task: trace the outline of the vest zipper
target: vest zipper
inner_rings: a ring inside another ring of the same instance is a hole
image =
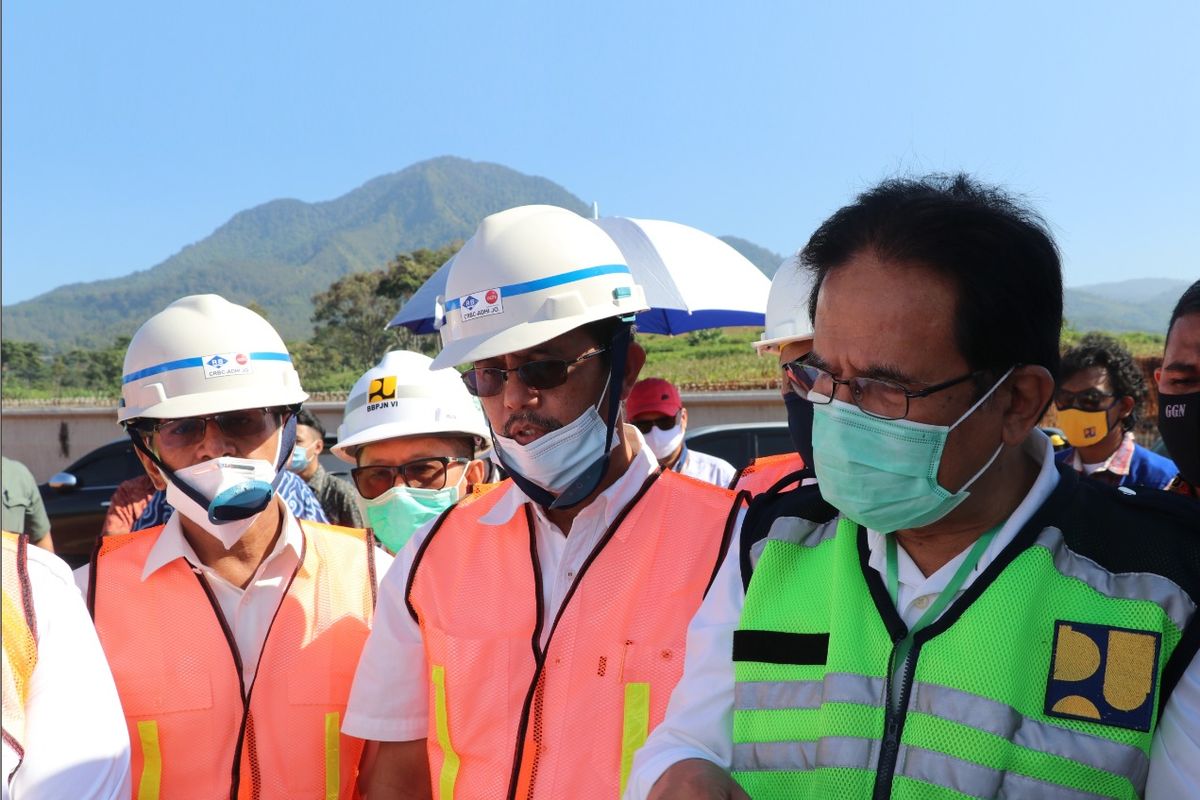
[[[903,663],[899,668],[899,686],[896,682],[896,645],[904,638],[893,640],[893,650],[888,669],[887,682],[884,737],[876,770],[876,780],[873,795],[874,800],[886,800],[890,797],[897,763],[901,737],[909,703],[915,665],[921,645],[914,641]]]
[[[193,566],[193,571],[210,602],[225,637],[235,664],[242,701],[242,716],[232,764],[230,800],[237,800],[240,787],[240,762],[245,742],[247,722],[249,716],[251,696],[259,673],[256,667],[255,680],[247,690],[243,674],[243,664],[232,632],[216,598],[201,571]],[[297,573],[303,565],[307,547],[307,541],[302,528],[302,542],[298,562],[284,588],[284,592],[268,626],[259,655],[259,665],[261,666],[275,621]],[[252,760],[256,760],[256,754],[252,752],[250,756]]]
[[[661,473],[656,469],[644,483],[635,496],[621,511],[606,530],[583,563],[567,591],[553,621],[543,649],[540,643],[545,614],[543,604],[540,565],[537,555],[533,516],[529,504],[525,503],[527,527],[529,531],[531,556],[535,579],[536,605],[536,621],[533,639],[535,670],[523,707],[516,741],[513,765],[507,796],[508,800],[517,800],[516,795],[521,768],[525,741],[538,686],[556,627],[588,569],[624,521],[628,514],[640,501]]]

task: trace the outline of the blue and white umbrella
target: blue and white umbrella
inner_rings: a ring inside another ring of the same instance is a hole
[[[748,260],[723,241],[698,229],[670,221],[609,217],[591,221],[606,232],[619,247],[636,281],[644,288],[651,309],[638,315],[637,324],[640,331],[649,333],[678,334],[706,328],[763,325],[770,280]],[[390,321],[389,327],[405,327],[417,333],[433,333],[436,299],[444,294],[451,258],[436,271]]]

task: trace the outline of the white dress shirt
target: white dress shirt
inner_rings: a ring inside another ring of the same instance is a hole
[[[374,627],[367,642],[355,676],[343,728],[345,734],[373,741],[410,741],[426,737],[428,728],[428,673],[420,629],[407,610],[405,595],[410,571],[417,551],[432,527],[432,522],[419,529],[399,552],[391,570],[385,575],[380,589]],[[541,571],[544,608],[548,619],[554,619],[577,573],[609,527],[659,465],[635,428],[626,424],[623,432],[637,450],[628,470],[577,514],[567,536],[545,516],[544,510],[511,483],[490,511],[480,518],[481,525],[504,525],[529,502],[533,510],[534,534]],[[541,643],[544,649],[552,626],[543,626]]]
[[[280,500],[284,508],[283,531],[245,588],[234,585],[200,561],[183,533],[179,514],[173,514],[163,528],[148,555],[142,575],[143,582],[155,572],[178,558],[184,558],[199,575],[203,576],[211,589],[234,639],[242,665],[243,686],[249,691],[255,677],[257,666],[268,631],[286,591],[289,581],[299,564],[303,536],[298,519]],[[393,558],[379,548],[375,548],[377,586]],[[86,597],[89,567],[85,566],[75,570],[76,582]]]
[[[690,449],[686,449],[684,456],[679,463],[675,466],[675,470],[681,474],[728,489],[737,475],[737,470],[728,462],[718,457]]]
[[[725,561],[701,607],[688,627],[684,675],[673,693],[663,723],[655,729],[635,757],[625,796],[626,800],[644,799],[663,772],[672,764],[689,758],[703,758],[729,770],[732,757],[732,722],[734,695],[734,670],[731,658],[733,632],[738,626],[744,602],[739,557],[740,525]],[[1165,708],[1153,741],[1147,798],[1196,797],[1200,791],[1200,656],[1192,661]],[[968,576],[959,592],[965,591],[1008,544],[1057,486],[1058,478],[1051,442],[1045,435],[1035,430],[1024,444],[1025,451],[1041,465],[1033,486],[983,553],[975,569]],[[901,546],[898,552],[898,611],[907,626],[913,625],[945,587],[968,554],[966,550],[926,578]],[[886,577],[885,538],[868,529],[869,566]],[[765,538],[752,549],[752,557],[759,555],[766,542]]]
[[[31,798],[86,798],[98,800],[127,800],[130,795],[130,746],[125,722],[113,678],[84,603],[75,588],[69,567],[61,559],[38,547],[29,546],[27,563],[37,627],[37,662],[30,680],[27,702],[23,761],[5,740],[2,747],[2,795],[5,800]],[[10,786],[7,779],[20,762]]]

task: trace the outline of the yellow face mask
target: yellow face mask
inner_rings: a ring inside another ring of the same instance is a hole
[[[1057,411],[1058,426],[1063,431],[1068,443],[1075,448],[1084,447],[1095,444],[1103,439],[1109,433],[1109,425],[1107,417],[1107,411],[1095,411],[1089,412],[1073,408]]]

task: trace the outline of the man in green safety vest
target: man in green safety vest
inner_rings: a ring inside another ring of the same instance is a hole
[[[663,721],[636,756],[626,798],[1051,798],[1200,797],[1200,516],[1190,501],[1154,490],[1116,489],[1055,467],[1051,442],[1036,428],[1053,395],[1062,320],[1061,270],[1057,248],[1039,217],[999,190],[959,177],[885,181],[833,215],[814,234],[799,257],[815,278],[809,307],[815,327],[812,353],[784,366],[792,391],[814,404],[813,445],[817,485],[761,496],[748,509],[738,538],[688,631],[685,670]]]

